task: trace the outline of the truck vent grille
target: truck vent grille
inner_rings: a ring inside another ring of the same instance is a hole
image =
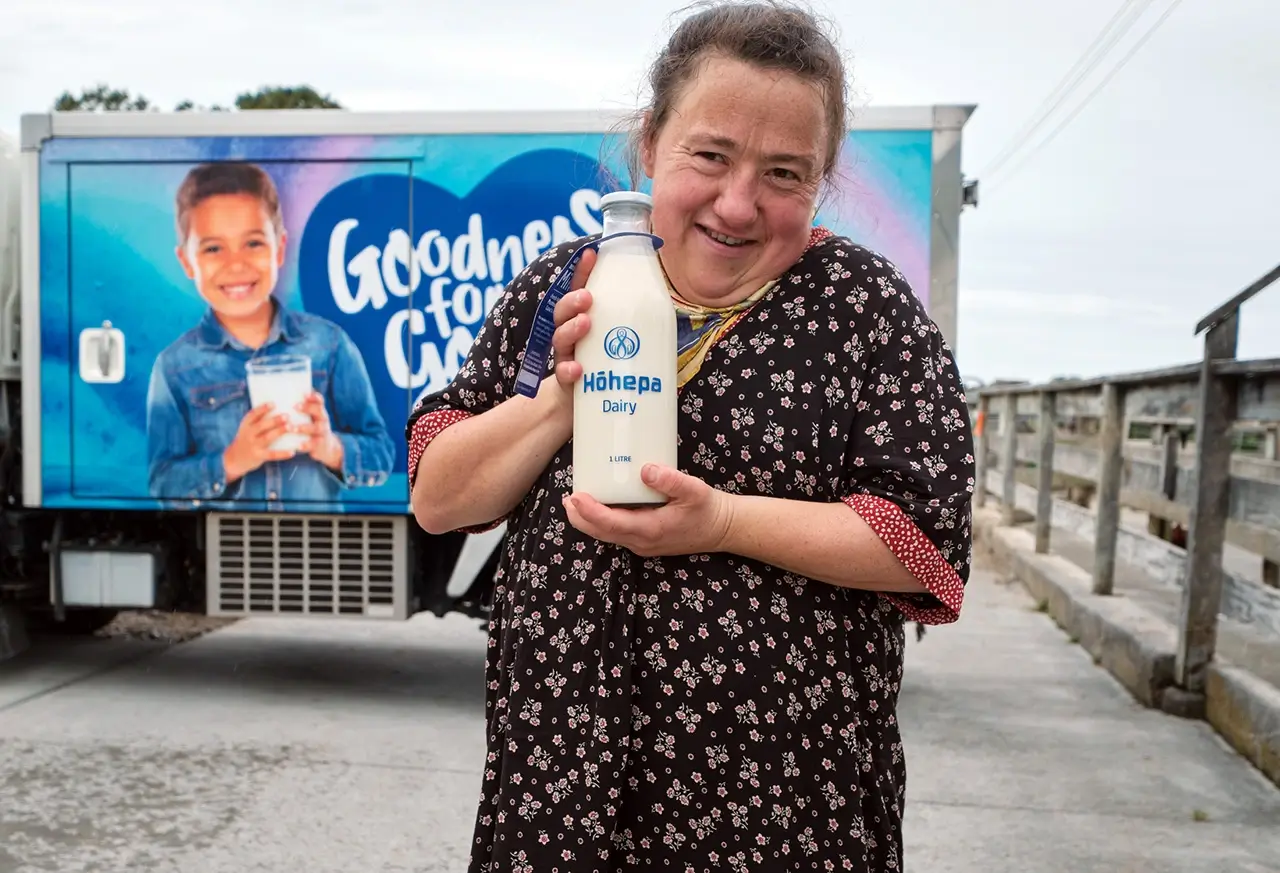
[[[404,517],[288,514],[233,514],[211,513],[207,517],[207,610],[210,615],[238,616],[259,614],[394,619],[406,619],[407,569],[408,556],[406,522]]]

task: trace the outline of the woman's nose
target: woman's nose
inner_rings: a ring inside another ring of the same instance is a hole
[[[754,222],[758,211],[758,182],[752,175],[747,173],[736,173],[725,176],[724,186],[715,204],[715,211],[718,217],[732,228],[742,228]]]

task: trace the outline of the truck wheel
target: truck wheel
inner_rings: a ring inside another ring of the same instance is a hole
[[[118,616],[118,610],[105,608],[85,608],[81,609],[68,609],[62,622],[57,621],[53,613],[48,610],[30,614],[28,624],[30,632],[38,634],[73,636],[89,636],[104,627]]]

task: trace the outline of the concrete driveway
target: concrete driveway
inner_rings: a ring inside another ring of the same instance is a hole
[[[185,873],[300,873],[464,870],[483,755],[483,634],[474,620],[422,616],[403,625],[246,620],[177,647],[121,640],[38,643],[31,653],[0,667],[0,871],[18,873],[181,871]]]
[[[22,658],[0,665],[0,873],[337,873],[464,872],[483,755],[483,634],[472,619],[422,617],[401,625],[248,620],[176,647],[120,640],[42,643]],[[1142,709],[1016,589],[980,570],[971,584],[963,620],[911,644],[901,710],[908,758],[907,873],[1093,873],[1273,873],[1280,870],[1280,792],[1218,740],[1209,727]]]

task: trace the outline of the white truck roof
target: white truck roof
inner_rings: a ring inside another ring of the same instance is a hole
[[[472,134],[479,133],[599,133],[626,129],[627,114],[589,110],[505,111],[437,111],[381,112],[314,109],[310,110],[264,110],[221,112],[53,112],[22,115],[21,147],[36,150],[44,140],[54,137],[288,136]],[[933,104],[896,106],[876,105],[854,111],[851,130],[962,129],[976,107],[972,105]]]

